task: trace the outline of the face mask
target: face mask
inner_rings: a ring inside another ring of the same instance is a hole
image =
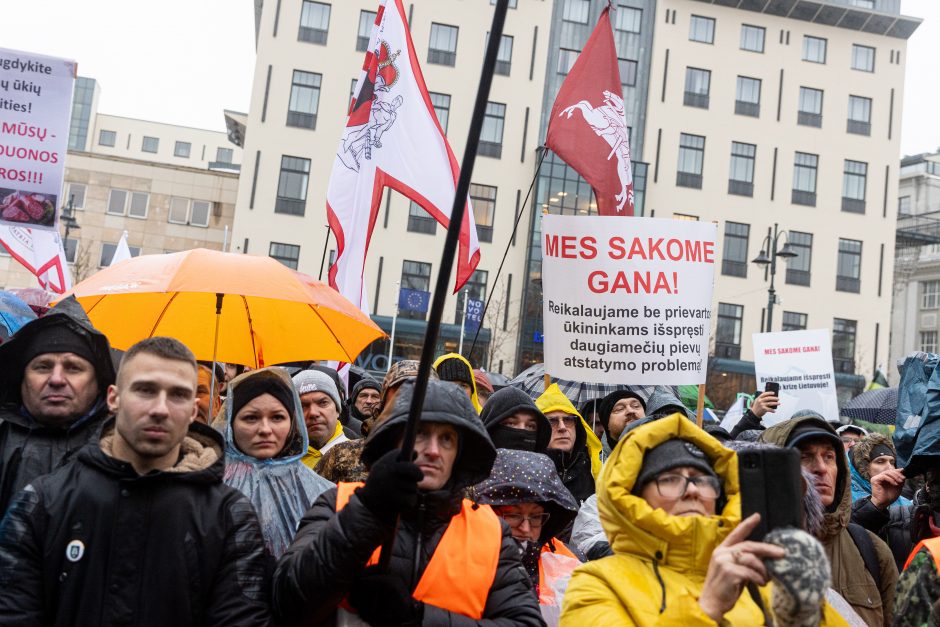
[[[514,428],[503,425],[497,425],[491,433],[491,438],[495,447],[498,448],[519,450],[531,452],[536,452],[536,437],[537,432]]]

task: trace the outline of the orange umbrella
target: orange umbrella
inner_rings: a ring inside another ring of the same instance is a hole
[[[94,325],[109,337],[112,347],[125,350],[141,339],[153,336],[171,336],[185,343],[200,360],[215,360],[258,368],[270,364],[319,359],[352,362],[367,345],[385,335],[370,318],[328,285],[290,269],[271,258],[198,249],[176,253],[138,256],[104,269],[75,286],[68,294],[76,296]]]

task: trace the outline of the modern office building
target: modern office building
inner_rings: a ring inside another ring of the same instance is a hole
[[[856,388],[888,354],[900,129],[906,44],[920,20],[899,15],[899,0],[764,0],[735,2],[688,0],[617,0],[612,17],[631,138],[638,215],[715,221],[719,224],[721,263],[716,269],[713,373],[742,390],[752,373],[751,334],[768,328],[768,268],[750,263],[766,247],[765,236],[778,225],[777,248],[797,256],[776,259],[771,329],[831,328],[835,367],[844,390]],[[490,369],[510,374],[541,360],[540,216],[542,212],[590,214],[595,210],[588,185],[550,152],[535,175],[553,98],[607,3],[601,0],[518,0],[511,3],[471,193],[481,241],[482,261],[470,289],[475,296],[494,294],[499,313],[486,319],[485,352],[473,357]],[[336,244],[326,237],[325,192],[348,101],[368,41],[375,1],[329,2],[301,1],[256,3],[257,60],[250,113],[227,115],[230,136],[243,143],[246,155],[236,209],[233,250],[271,255],[316,277],[328,264]],[[493,1],[425,0],[405,4],[432,100],[458,158],[462,153]],[[430,290],[439,262],[443,231],[400,195],[389,193],[376,225],[366,269],[374,318],[388,331],[397,303],[397,286]],[[423,315],[408,312],[405,330],[400,325],[393,357],[414,356],[423,335]],[[381,369],[388,344],[377,343],[360,361]],[[460,327],[447,324],[439,350],[455,349]],[[460,321],[459,299],[450,296],[444,323]],[[494,277],[505,250],[509,251],[499,280]]]
[[[228,140],[226,133],[171,125],[97,113],[99,88],[95,80],[79,76],[74,91],[68,153],[66,157],[61,228],[73,281],[77,282],[109,264],[123,232],[128,231],[128,243],[132,254],[173,252],[198,247],[222,249],[230,235],[233,218],[241,150]],[[36,287],[36,279],[21,266],[0,245],[0,287]]]

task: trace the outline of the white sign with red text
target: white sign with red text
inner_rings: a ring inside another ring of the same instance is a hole
[[[830,330],[818,329],[753,334],[755,375],[758,390],[763,391],[770,380],[780,384],[780,403],[775,412],[766,414],[761,423],[770,426],[789,419],[796,411],[804,409],[812,410],[822,415],[827,421],[839,421],[839,410],[832,359]]]
[[[711,308],[716,252],[717,225],[710,222],[607,216],[575,216],[543,215],[541,230],[545,372],[560,378],[584,382],[677,385],[705,383],[711,323]]]
[[[76,70],[76,62],[37,54],[0,48],[0,223],[33,229],[54,229],[64,173],[65,159],[68,146],[71,104]]]

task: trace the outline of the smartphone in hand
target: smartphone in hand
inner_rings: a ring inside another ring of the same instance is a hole
[[[738,454],[739,476],[742,500],[742,520],[755,512],[761,514],[761,521],[749,537],[749,540],[762,541],[767,532],[780,527],[803,528],[803,506],[802,499],[803,489],[799,452],[794,449],[774,448],[764,449],[754,448],[742,450]]]
[[[770,392],[775,396],[779,396],[780,384],[775,381],[767,381],[765,385],[765,392]]]

